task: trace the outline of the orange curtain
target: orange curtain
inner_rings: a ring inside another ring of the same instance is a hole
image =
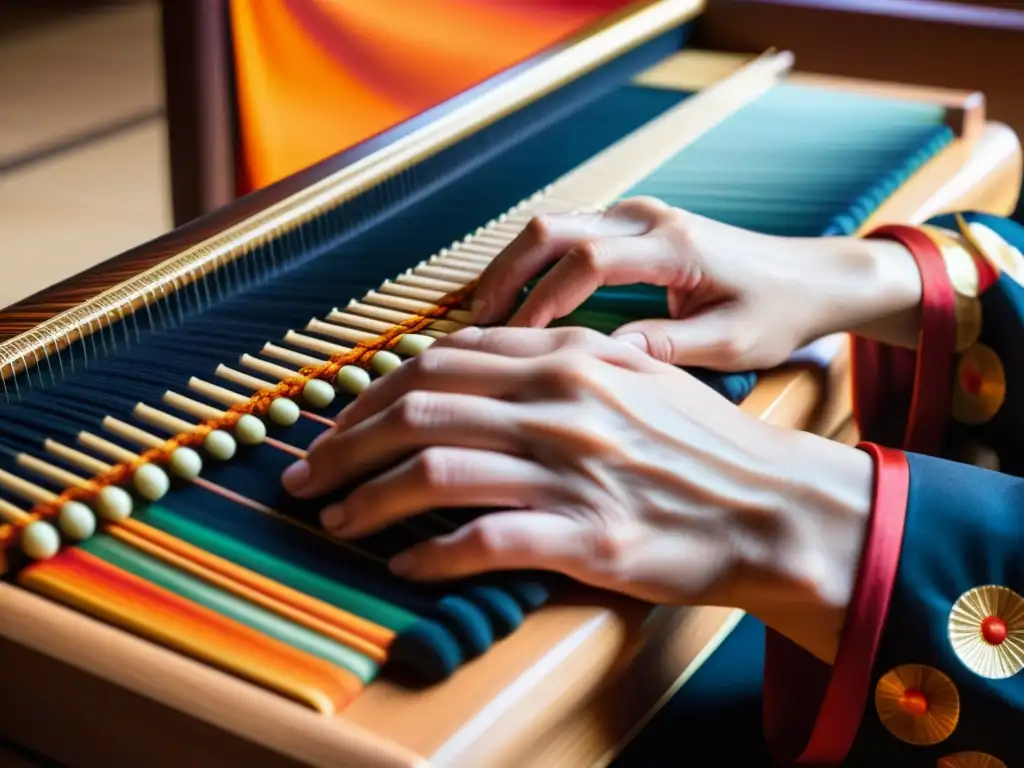
[[[230,0],[235,53],[238,105],[241,135],[242,192],[260,188],[356,144],[438,104],[520,62],[627,4],[630,0]]]

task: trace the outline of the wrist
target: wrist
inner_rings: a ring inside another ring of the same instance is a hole
[[[761,524],[761,545],[740,558],[738,569],[743,575],[738,581],[740,607],[822,660],[831,662],[838,647],[848,607],[853,594],[873,504],[874,465],[871,457],[862,451],[803,432],[781,430],[775,437],[774,500]]]
[[[814,339],[838,332],[849,332],[888,344],[906,348],[916,348],[920,325],[920,308],[922,296],[921,276],[913,257],[903,245],[889,240],[852,238],[826,238],[817,242],[823,250],[815,256],[814,285],[808,293],[816,303],[815,312],[818,320],[814,329]]]

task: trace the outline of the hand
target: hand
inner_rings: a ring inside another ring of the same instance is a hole
[[[767,369],[785,361],[794,350],[821,336],[840,331],[855,331],[891,343],[913,347],[917,336],[917,308],[921,297],[920,276],[910,255],[897,243],[846,238],[786,238],[757,234],[694,215],[649,198],[633,198],[602,213],[535,218],[483,273],[475,292],[474,319],[480,325],[504,320],[522,288],[547,267],[551,267],[507,323],[512,326],[543,327],[577,309],[600,287],[642,283],[666,288],[670,318],[655,318],[629,323],[613,334],[662,361],[724,370]]]
[[[373,384],[339,416],[338,425],[313,443],[307,459],[286,471],[284,485],[294,495],[308,499],[353,482],[361,482],[344,502],[326,508],[321,519],[328,531],[344,539],[363,536],[431,509],[489,507],[504,510],[480,516],[452,533],[415,546],[391,562],[393,570],[410,578],[431,580],[464,577],[492,570],[541,569],[560,572],[585,583],[659,603],[730,605],[772,618],[773,605],[782,606],[786,634],[838,634],[860,552],[861,531],[870,509],[872,469],[868,455],[806,434],[783,430],[749,416],[687,374],[606,336],[578,329],[501,329],[457,332]]]

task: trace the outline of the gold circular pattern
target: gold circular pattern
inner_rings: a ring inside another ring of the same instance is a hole
[[[956,330],[955,351],[959,353],[974,344],[980,336],[982,328],[982,310],[978,295],[980,278],[977,264],[973,255],[971,245],[960,233],[929,225],[925,225],[920,228],[938,248],[942,257],[946,272],[954,289],[955,301]]]
[[[1007,768],[1006,764],[1000,760],[988,754],[980,752],[960,752],[941,758],[937,761],[936,768]]]
[[[891,734],[902,741],[917,746],[930,746],[942,742],[952,734],[958,723],[960,708],[959,695],[955,684],[943,673],[929,666],[913,664],[899,666],[882,676],[875,688],[875,707],[881,721]]]
[[[960,233],[929,225],[920,227],[939,248],[952,285],[957,295],[969,298],[977,298],[979,287],[979,278],[978,267],[971,253],[970,245]]]
[[[1012,590],[1002,586],[988,585],[972,589],[962,595],[953,606],[950,612],[948,624],[948,636],[955,653],[965,666],[979,676],[990,679],[1003,679],[1011,677],[1024,670],[1024,597]],[[986,624],[994,620],[1006,629],[1001,634],[1006,635],[997,645],[986,639]]]
[[[1024,285],[1024,255],[1016,248],[1008,243],[995,232],[986,226],[977,222],[971,222],[961,231],[975,249],[980,253],[999,271],[1006,274],[1018,283]]]
[[[982,311],[980,299],[956,293],[955,298],[955,309],[956,327],[955,350],[959,354],[977,342],[982,330]]]
[[[952,415],[956,421],[969,425],[979,425],[990,421],[1001,409],[1006,397],[1006,379],[1004,367],[998,355],[989,346],[982,344],[975,344],[961,354],[956,366],[952,398]]]

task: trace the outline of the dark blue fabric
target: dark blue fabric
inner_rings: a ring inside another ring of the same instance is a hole
[[[680,689],[612,763],[613,768],[657,768],[661,766],[700,765],[738,766],[749,768],[772,765],[762,734],[762,686],[765,634],[764,625],[752,617],[746,615],[715,652]]]
[[[913,746],[894,737],[880,722],[872,699],[866,703],[864,720],[849,762],[854,765],[934,766],[939,758],[962,751],[980,751],[996,756],[1009,766],[1024,765],[1024,738],[1020,737],[1024,716],[1024,672],[1003,681],[984,678],[967,667],[954,652],[948,634],[950,610],[961,595],[977,586],[1002,585],[1024,595],[1024,480],[962,464],[910,454],[910,487],[905,532],[898,576],[875,669],[875,680],[898,666],[909,664],[927,665],[947,675],[956,686],[960,701],[960,719],[950,737],[933,747]]]

